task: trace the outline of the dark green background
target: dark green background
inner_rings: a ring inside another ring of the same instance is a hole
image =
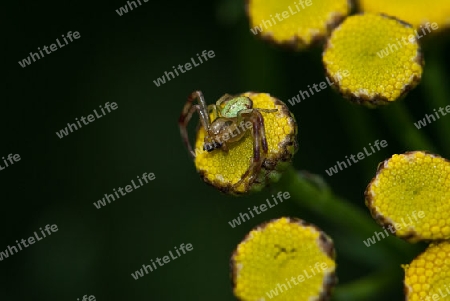
[[[114,0],[108,2],[14,1],[3,9],[2,65],[4,70],[1,116],[0,156],[18,153],[23,160],[0,172],[1,194],[0,251],[48,224],[57,224],[60,231],[0,262],[0,300],[75,300],[85,295],[93,295],[99,300],[234,300],[229,279],[229,258],[232,251],[250,229],[262,222],[286,215],[298,217],[317,224],[334,238],[338,246],[347,236],[323,219],[299,210],[293,202],[285,202],[232,230],[227,222],[249,207],[263,203],[276,189],[267,189],[253,196],[236,198],[225,195],[202,183],[180,138],[177,121],[188,94],[195,90],[202,90],[208,103],[212,103],[225,93],[235,94],[248,91],[267,92],[285,101],[311,85],[325,80],[320,48],[298,53],[276,48],[258,40],[250,33],[242,2],[237,0],[148,2],[121,17],[114,11],[127,2]],[[363,193],[379,162],[393,154],[414,149],[396,140],[380,111],[352,105],[328,88],[292,108],[299,125],[299,150],[294,159],[295,167],[323,176],[337,194],[348,198],[368,213],[364,206]],[[347,155],[355,154],[377,139],[388,140],[389,147],[332,177],[326,175],[325,170]],[[92,203],[144,172],[153,172],[157,179],[98,211]],[[67,31],[80,31],[81,38],[23,69],[17,62],[39,47],[50,44]],[[152,82],[175,65],[186,63],[203,50],[214,50],[216,57],[157,88]],[[182,243],[192,243],[194,250],[136,281],[130,274],[157,257],[162,257]],[[77,118],[87,115],[106,102],[116,102],[119,109],[61,139],[55,133]],[[338,274],[342,284],[368,273],[369,269],[353,262],[338,250]],[[405,102],[412,111],[415,121],[433,109],[426,105],[427,95],[420,87],[411,92]],[[428,126],[424,131],[434,141],[434,129],[450,125],[450,116]],[[368,135],[358,125],[357,119],[370,121],[374,134]],[[394,295],[401,298],[402,283],[400,277]],[[449,54],[449,43],[442,40],[444,53]],[[448,56],[443,66],[450,66]]]

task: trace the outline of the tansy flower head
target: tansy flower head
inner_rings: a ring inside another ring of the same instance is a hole
[[[327,72],[330,77],[337,79],[337,86],[342,95],[356,103],[367,105],[371,107],[382,104],[386,104],[398,99],[418,84],[422,76],[423,60],[420,48],[412,27],[396,19],[384,16],[371,14],[350,16],[332,33],[323,55],[323,61]],[[348,70],[348,76],[344,77],[335,76],[343,70]]]
[[[444,241],[444,242],[431,244],[425,251],[411,262],[411,264],[403,266],[405,270],[405,278],[404,283],[405,287],[406,301],[426,301],[449,300],[450,292],[450,242]]]
[[[393,156],[379,165],[376,176],[366,188],[366,204],[369,208],[373,217],[382,225],[390,227],[390,231],[395,231],[396,235],[412,242],[420,240],[450,239],[450,162],[439,156],[418,151]]]
[[[431,23],[436,22],[440,28],[445,26],[443,25],[450,24],[450,1],[446,0],[423,1],[423,0],[359,0],[361,10],[365,12],[376,13],[382,13],[387,15],[394,16],[402,20],[411,24],[416,28],[429,22]]]
[[[306,47],[312,44],[313,42],[318,41],[329,35],[330,31],[344,18],[348,15],[351,9],[350,1],[346,0],[302,0],[298,1],[286,0],[247,0],[246,10],[250,21],[251,31],[254,34],[278,44],[287,45],[297,49]]]
[[[243,301],[269,300],[273,298],[277,300],[303,301],[316,300],[320,301],[328,298],[331,289],[336,282],[335,273],[335,254],[333,244],[330,238],[316,227],[298,219],[282,218],[261,225],[252,230],[238,246],[231,259],[232,277],[235,296]]]
[[[294,154],[298,147],[296,139],[297,133],[297,125],[295,119],[285,104],[279,100],[264,93],[253,93],[249,92],[240,95],[251,99],[253,103],[253,108],[261,109],[268,149],[264,159],[256,175],[252,170],[246,175],[252,165],[254,154],[254,137],[252,133],[252,125],[248,121],[243,123],[244,127],[240,131],[249,126],[245,136],[241,140],[227,144],[228,151],[217,149],[211,152],[203,151],[206,131],[203,127],[199,128],[195,145],[196,149],[195,165],[203,180],[223,192],[237,195],[253,191],[259,191],[268,184],[279,179],[283,170],[288,167]],[[210,116],[213,121],[216,117],[212,112]],[[262,157],[262,150],[259,151]]]

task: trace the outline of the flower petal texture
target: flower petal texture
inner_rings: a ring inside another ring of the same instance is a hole
[[[445,24],[450,24],[450,1],[446,0],[425,1],[417,0],[397,0],[393,1],[389,0],[359,0],[361,10],[365,12],[376,13],[382,13],[387,15],[394,16],[413,25],[414,27],[418,28],[428,22],[436,22],[439,26],[439,28],[444,27]]]
[[[316,227],[301,220],[283,217],[258,226],[250,232],[247,236],[238,246],[231,259],[231,263],[234,293],[238,299],[245,301],[267,300],[271,299],[278,300],[306,301],[313,300],[327,300],[331,289],[336,282],[335,271],[336,265],[334,260],[335,254],[332,240]]]
[[[296,49],[300,49],[309,46],[316,41],[322,40],[327,37],[333,28],[348,15],[351,9],[350,1],[346,0],[315,0],[297,1],[297,2],[285,0],[248,0],[246,6],[252,32],[259,35],[263,38],[278,44],[291,46]]]
[[[263,109],[277,109],[277,111],[268,113],[260,111],[264,119],[265,132],[268,145],[268,152],[257,177],[252,178],[250,173],[240,185],[235,186],[241,179],[251,165],[253,156],[253,137],[249,130],[244,138],[238,141],[229,144],[229,151],[217,150],[210,152],[201,151],[196,153],[195,164],[198,171],[205,182],[215,187],[223,192],[236,195],[251,192],[259,191],[268,184],[276,181],[280,178],[282,171],[289,166],[293,156],[298,149],[297,138],[297,124],[294,117],[284,103],[266,93],[255,93],[249,92],[240,95],[248,97],[253,101],[253,107]],[[206,132],[201,126],[198,131],[195,146],[197,150],[203,150],[204,139]]]
[[[397,236],[401,237],[411,242],[422,240],[450,239],[450,162],[439,156],[420,151],[416,151],[398,155],[394,155],[380,164],[376,175],[366,189],[366,204],[370,210],[372,215],[381,225],[393,227]]]
[[[450,292],[450,242],[444,241],[444,242],[431,244],[426,250],[412,261],[411,264],[404,266],[405,272],[405,278],[404,283],[405,287],[406,301],[416,301],[449,300]]]
[[[337,83],[336,87],[343,96],[358,104],[364,104],[370,107],[389,103],[398,99],[403,96],[420,82],[423,69],[423,57],[413,28],[407,24],[396,19],[380,15],[370,14],[350,16],[332,33],[323,55],[323,60],[328,76],[336,79]],[[347,70],[349,75],[344,78],[338,75],[343,70]]]

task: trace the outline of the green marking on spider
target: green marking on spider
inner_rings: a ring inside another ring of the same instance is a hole
[[[244,110],[251,109],[253,105],[252,101],[247,97],[241,96],[230,99],[226,102],[224,107],[223,108],[220,113],[221,116],[228,118],[237,117],[239,112]]]

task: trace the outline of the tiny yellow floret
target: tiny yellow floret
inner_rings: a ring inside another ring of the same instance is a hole
[[[331,289],[336,282],[335,271],[336,265],[334,260],[335,256],[333,244],[330,238],[316,227],[298,219],[286,218],[281,218],[261,225],[252,230],[238,246],[231,259],[232,274],[235,296],[242,301],[276,300],[283,301],[294,301],[325,300],[329,295]]]

